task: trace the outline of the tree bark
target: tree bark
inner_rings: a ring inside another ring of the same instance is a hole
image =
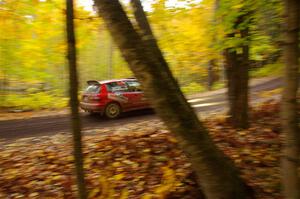
[[[137,25],[138,25],[138,33],[140,33],[141,38],[147,46],[152,51],[162,64],[162,66],[165,72],[168,73],[168,77],[174,81],[176,81],[173,77],[171,72],[166,61],[163,56],[156,40],[150,25],[148,22],[147,17],[144,11],[140,0],[130,0],[130,3],[132,7]]]
[[[249,47],[246,42],[240,47],[242,52],[238,54],[236,48],[231,48],[225,49],[225,56],[226,64],[225,68],[227,77],[227,82],[228,92],[227,92],[229,104],[229,112],[230,120],[235,128],[240,128],[244,129],[249,127],[248,118],[248,91],[249,73],[248,75],[249,67]],[[245,29],[240,30],[241,39],[247,40],[249,32],[248,28],[243,28]],[[235,28],[239,26],[243,21],[246,15],[239,18],[235,24]],[[227,38],[235,37],[235,33],[227,34]]]
[[[113,62],[114,46],[112,38],[110,36],[109,40],[108,55],[108,78],[111,79],[112,79],[114,75],[113,74]]]
[[[149,24],[141,3],[140,0],[130,0],[131,8],[132,6],[133,13],[135,17],[135,19],[139,27],[140,34],[145,38],[143,39],[152,39],[154,40],[155,38],[151,28],[150,24]]]
[[[247,27],[242,30],[241,31],[241,38],[245,40],[245,42],[242,46],[242,52],[239,69],[240,69],[239,75],[240,77],[239,81],[240,87],[238,95],[237,93],[238,98],[237,109],[239,111],[236,117],[237,117],[237,122],[236,120],[237,127],[245,129],[249,127],[248,114],[249,105],[248,101],[249,85],[248,87],[249,77],[249,68],[250,64],[249,57],[249,46],[248,44],[249,28]]]
[[[213,84],[217,81],[218,77],[217,79],[216,64],[216,59],[211,59],[208,64],[207,71],[208,75],[207,76],[207,88],[209,91],[213,89],[212,88]]]
[[[234,117],[235,111],[235,103],[236,105],[235,98],[236,100],[235,93],[235,78],[236,74],[235,74],[237,70],[236,69],[238,66],[237,59],[237,55],[236,50],[231,48],[227,48],[224,52],[225,62],[225,69],[227,81],[227,93],[229,105],[229,115],[232,117],[230,118]],[[231,34],[226,37],[228,38],[233,37],[234,34]]]
[[[117,45],[120,49],[124,58],[129,64],[132,71],[142,84],[146,95],[159,115],[168,127],[177,137],[182,148],[189,157],[198,177],[198,181],[202,188],[207,198],[230,199],[242,199],[248,197],[247,187],[240,177],[238,172],[231,161],[214,145],[206,130],[195,114],[193,110],[189,105],[180,90],[175,80],[171,74],[165,61],[160,50],[152,45],[144,41],[138,33],[134,29],[118,0],[95,0],[95,4],[103,18]]]
[[[217,61],[216,58],[211,58],[208,63],[207,74],[208,72],[207,79],[207,88],[208,90],[212,90],[212,87],[215,82],[218,81],[218,76],[216,70],[217,65],[216,64]],[[214,9],[214,15],[211,21],[212,28],[213,27],[215,27],[217,23],[217,17],[216,17],[218,9],[219,9],[220,0],[215,0]],[[212,50],[212,52],[215,44],[216,44],[217,40],[215,33],[213,33],[212,37],[212,41],[210,47]]]
[[[76,43],[74,29],[74,25],[73,18],[74,20],[73,5],[73,0],[66,0],[66,27],[68,47],[68,52],[69,76],[70,86],[69,90],[71,111],[71,119],[73,136],[74,156],[75,168],[77,177],[77,181],[78,193],[80,199],[86,199],[87,197],[84,178],[83,159],[82,151],[81,130],[81,123],[78,111],[78,104],[79,106],[78,97],[78,84],[76,52]]]
[[[286,25],[285,30],[285,35],[284,58],[285,62],[284,87],[282,99],[282,125],[284,136],[284,140],[282,152],[283,156],[281,162],[283,190],[285,198],[294,199],[300,199],[300,185],[298,167],[299,169],[299,153],[300,145],[299,116],[297,112],[298,108],[297,100],[297,96],[299,77],[299,35],[300,13],[299,15],[300,4],[298,0],[285,0]]]

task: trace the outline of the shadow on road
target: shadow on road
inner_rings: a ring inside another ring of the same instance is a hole
[[[59,132],[70,132],[70,119],[69,115],[63,115],[59,116],[51,116],[36,118],[24,119],[0,122],[0,138],[9,139],[14,139],[26,137],[41,136],[46,136],[55,134]],[[154,111],[151,109],[147,109],[143,110],[140,110],[123,113],[121,117],[117,119],[111,120],[107,119],[99,114],[94,115],[90,115],[86,113],[81,113],[82,126],[84,130],[96,128],[103,128],[107,127],[120,126],[129,123],[137,122],[151,119],[156,118]]]
[[[109,121],[116,121],[126,119],[126,120],[132,117],[136,117],[148,115],[154,115],[155,113],[156,112],[152,109],[145,109],[141,110],[137,110],[128,112],[121,113],[123,114],[118,118],[113,120],[105,118],[105,117],[100,114],[95,114],[97,113],[92,114],[86,113],[82,113],[81,116],[82,119],[88,121],[106,122]]]

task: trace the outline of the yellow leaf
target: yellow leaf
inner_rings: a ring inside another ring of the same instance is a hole
[[[243,4],[238,4],[236,5],[235,5],[231,8],[238,9],[239,9],[243,7]]]
[[[100,189],[98,188],[93,189],[90,193],[89,192],[88,198],[92,198],[96,196],[100,191]]]
[[[61,175],[57,175],[53,177],[52,176],[52,180],[58,180],[62,178],[62,176]]]
[[[152,199],[153,197],[153,195],[151,194],[145,194],[147,195],[143,195],[141,199]]]
[[[118,167],[122,164],[119,162],[115,162],[111,165],[114,167]]]
[[[120,180],[124,178],[124,174],[121,173],[121,174],[114,175],[114,179],[118,181],[119,180]]]
[[[120,199],[128,199],[129,193],[127,189],[123,189],[121,194]]]

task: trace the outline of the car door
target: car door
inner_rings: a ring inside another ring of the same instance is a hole
[[[128,80],[130,81],[126,81],[127,85],[128,85],[128,89],[132,96],[135,109],[136,108],[140,108],[144,107],[147,103],[147,101],[142,90],[141,91],[141,86],[139,82],[135,80]]]
[[[132,109],[134,109],[138,106],[137,103],[136,93],[130,91],[127,84],[123,81],[116,81],[118,82],[114,82],[107,84],[109,88],[108,98],[111,100],[116,101],[120,103],[124,111]]]

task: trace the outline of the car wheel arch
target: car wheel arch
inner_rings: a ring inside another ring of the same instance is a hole
[[[122,103],[120,103],[116,101],[112,101],[108,103],[107,103],[102,114],[102,115],[106,116],[106,111],[107,107],[111,104],[117,104],[120,109],[120,111],[119,115],[121,115],[123,112],[123,108],[121,104]],[[118,115],[116,118],[119,117]]]

